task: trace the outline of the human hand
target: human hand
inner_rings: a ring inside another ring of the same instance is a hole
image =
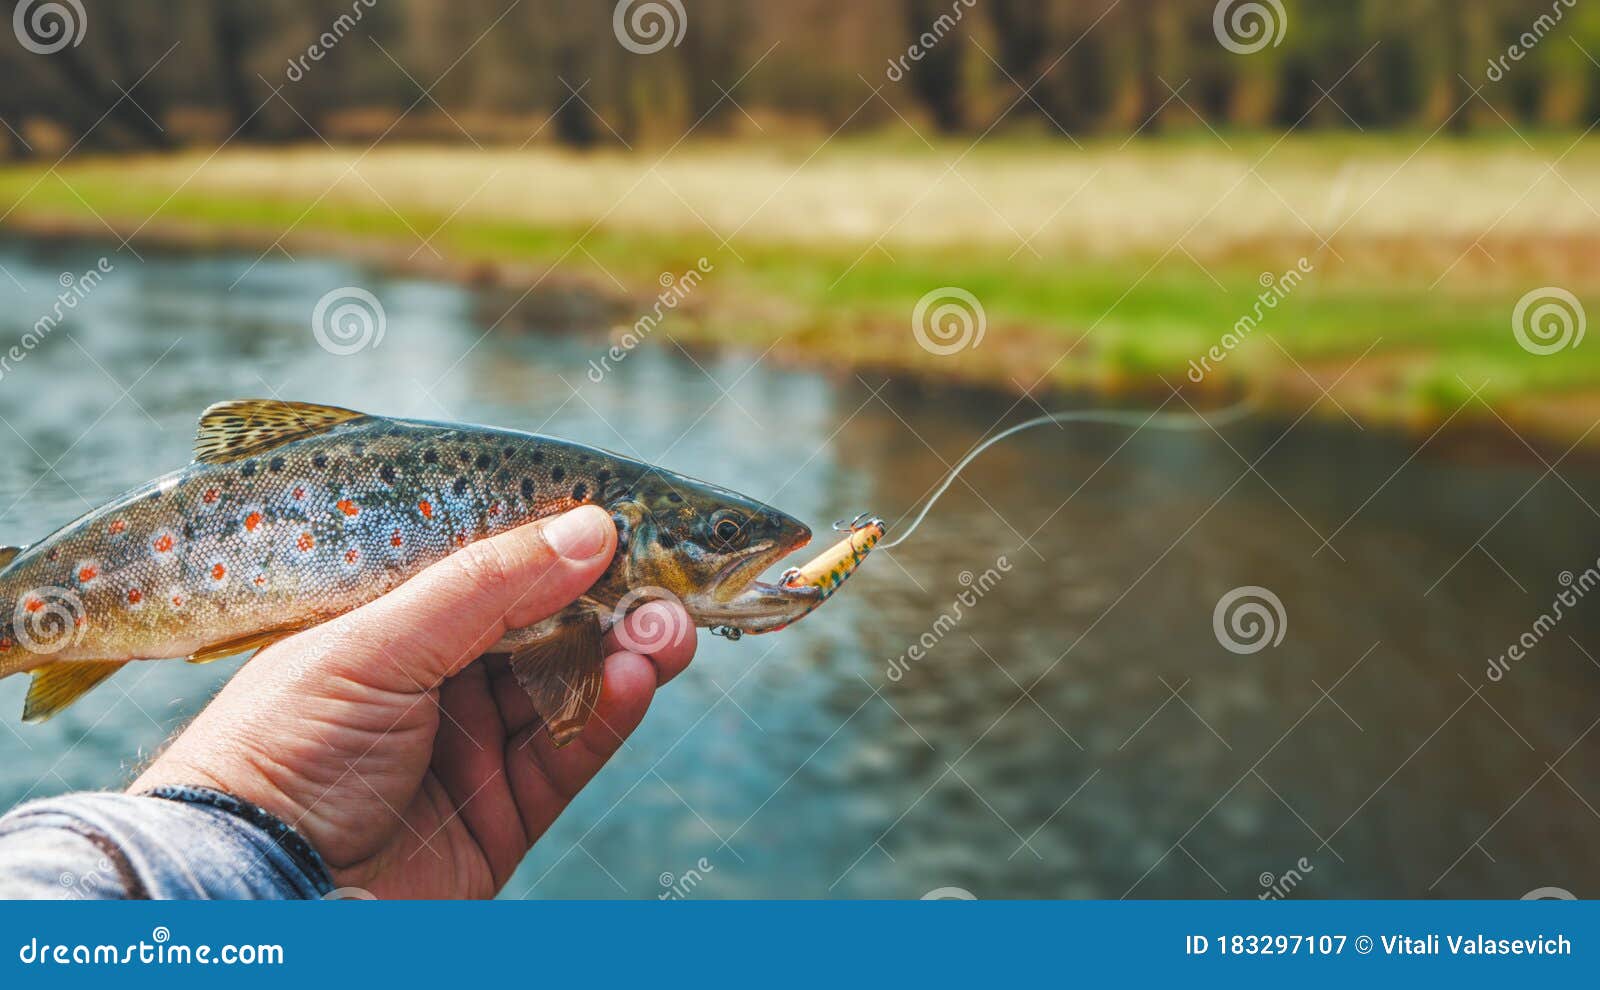
[[[242,668],[132,786],[135,792],[165,785],[205,785],[251,801],[296,827],[326,861],[338,886],[362,887],[383,898],[489,897],[502,887],[527,851],[640,722],[656,689],[686,667],[696,647],[692,622],[676,603],[653,601],[628,615],[629,642],[648,642],[662,628],[687,630],[680,641],[649,657],[627,651],[609,636],[601,697],[586,729],[565,747],[555,748],[502,657],[479,657],[509,629],[531,625],[569,605],[597,579],[616,550],[616,530],[604,510],[590,505],[471,544],[372,603],[266,648]]]

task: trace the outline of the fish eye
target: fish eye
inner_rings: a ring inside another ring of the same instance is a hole
[[[711,533],[714,542],[722,549],[733,549],[744,540],[744,521],[742,515],[730,510],[722,510],[712,517]]]

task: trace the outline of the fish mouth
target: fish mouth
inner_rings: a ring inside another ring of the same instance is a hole
[[[760,574],[777,562],[810,542],[811,531],[803,526],[798,526],[784,541],[764,540],[742,551],[719,571],[711,595],[690,605],[698,624],[729,627],[745,633],[758,633],[780,628],[798,618],[814,607],[821,597],[820,589],[767,583],[759,580]]]

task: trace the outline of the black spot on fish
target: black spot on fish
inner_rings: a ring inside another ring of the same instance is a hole
[[[515,453],[515,447],[507,446],[502,450],[502,455],[505,459],[509,459],[513,457]]]
[[[681,496],[675,492],[668,492],[666,496],[668,501],[675,504],[682,502]]]
[[[151,491],[147,497],[147,500],[152,501],[157,501],[163,496],[159,488]]]
[[[386,464],[380,467],[379,474],[382,481],[390,485],[394,485],[396,478],[396,474],[392,465]]]
[[[563,481],[565,476],[565,469],[558,465],[551,468],[551,477],[552,481],[559,483]]]
[[[281,471],[285,464],[285,459],[280,456],[271,458],[269,464],[269,469],[273,472],[277,472]]]
[[[495,478],[496,482],[500,484],[505,484],[510,480],[511,472],[507,468],[502,468],[496,473]]]
[[[572,490],[572,498],[578,501],[582,501],[586,499],[588,492],[587,486],[584,483],[580,482],[575,484]]]
[[[457,476],[454,481],[452,488],[454,495],[458,497],[463,496],[467,490],[468,486],[468,479],[464,476]]]
[[[319,469],[326,468],[328,461],[326,455],[318,454],[313,457],[312,462],[314,467]]]
[[[437,463],[439,458],[437,452],[431,449],[424,452],[423,457],[424,462],[431,464]]]
[[[467,463],[471,460],[472,456],[469,450],[464,447],[458,450],[458,457],[461,463]]]
[[[244,462],[240,470],[240,474],[245,478],[252,477],[256,472],[257,466],[254,460]]]
[[[192,523],[185,523],[183,530],[183,534],[186,539],[192,539],[196,533]]]
[[[534,464],[539,464],[543,462],[544,458],[544,453],[542,449],[534,448],[531,454],[531,459]]]
[[[611,479],[611,471],[603,469],[596,473],[596,479],[602,486]]]
[[[536,486],[534,482],[531,478],[525,477],[521,480],[520,490],[524,499],[532,499],[536,491]]]
[[[664,531],[657,533],[657,542],[660,547],[665,550],[670,550],[676,547],[677,543],[676,538]]]
[[[484,453],[478,455],[474,463],[476,468],[480,470],[487,470],[493,463],[493,458],[489,453]]]

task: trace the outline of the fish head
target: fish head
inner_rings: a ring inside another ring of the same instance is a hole
[[[794,588],[760,582],[761,573],[810,541],[812,532],[804,523],[779,509],[732,491],[682,476],[656,470],[639,480],[623,500],[611,506],[620,538],[611,597],[637,596],[642,589],[668,593],[682,604],[697,626],[729,626],[750,633],[779,628],[816,605],[816,589]]]

